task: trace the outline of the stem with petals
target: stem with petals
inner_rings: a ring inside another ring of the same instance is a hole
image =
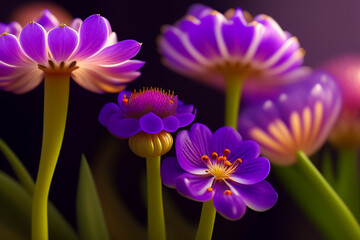
[[[238,120],[238,115],[241,97],[242,89],[242,87],[244,79],[242,76],[230,76],[225,78],[226,87],[225,98],[225,126],[229,126],[237,130]]]
[[[359,185],[357,149],[343,149],[339,150],[338,173],[337,183],[336,188],[338,193],[353,212],[356,217],[360,220],[360,185]]]
[[[297,162],[295,166],[300,172],[304,178],[308,179],[314,186],[317,189],[319,196],[320,194],[330,207],[329,211],[333,211],[337,218],[338,225],[340,224],[344,229],[348,235],[343,237],[349,239],[360,239],[360,227],[355,218],[351,212],[339,196],[329,184],[317,169],[303,152],[299,151],[297,154]],[[306,197],[311,197],[309,196],[303,196]]]
[[[165,226],[163,205],[162,190],[162,185],[160,173],[160,165],[161,156],[155,157],[146,157],[147,169],[147,180],[148,202],[148,240],[165,240],[166,238]]]
[[[212,199],[211,201],[204,202],[203,205],[199,224],[195,240],[211,240],[215,221],[216,214],[216,210],[214,206]]]
[[[48,240],[48,215],[47,211],[48,207],[48,200],[49,190],[62,144],[65,128],[68,108],[70,77],[68,76],[45,76],[44,109],[43,137],[42,144],[42,148],[38,173],[34,192],[32,208],[32,240]]]

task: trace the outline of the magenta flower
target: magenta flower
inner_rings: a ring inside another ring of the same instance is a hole
[[[298,74],[303,61],[304,50],[300,48],[297,38],[292,36],[288,32],[284,32],[274,19],[264,14],[257,16],[253,19],[239,8],[228,10],[224,15],[202,4],[196,4],[190,7],[187,15],[173,26],[169,25],[164,26],[158,41],[159,50],[163,56],[163,61],[165,65],[179,73],[194,78],[199,79],[217,88],[223,89],[225,84],[224,79],[239,76],[246,79],[252,79],[257,81],[247,81],[256,83],[260,81],[269,83],[278,82],[282,79],[287,79]]]
[[[173,93],[164,91],[160,89],[150,88],[131,93],[127,91],[120,92],[118,96],[118,104],[112,103],[107,103],[102,109],[99,115],[99,122],[109,130],[114,135],[121,138],[128,138],[142,131],[149,134],[156,134],[162,132],[160,131],[174,132],[179,128],[189,125],[195,119],[196,109],[194,113],[194,105],[186,105],[178,99],[177,95]]]
[[[117,42],[115,33],[113,33],[107,19],[98,15],[92,15],[83,21],[75,19],[70,27],[63,24],[59,25],[58,20],[50,12],[45,10],[43,16],[36,22],[31,22],[24,27],[18,36],[9,32],[4,32],[0,38],[0,88],[6,91],[11,91],[15,93],[26,93],[40,84],[45,76],[71,76],[73,80],[86,89],[97,93],[108,92],[118,92],[124,89],[127,83],[137,78],[140,74],[137,70],[143,66],[144,62],[136,60],[129,60],[137,54],[140,49],[141,44],[133,40],[126,40]]]
[[[247,139],[251,139],[256,141],[260,144],[262,153],[270,159],[274,163],[287,165],[295,163],[297,152],[301,150],[308,156],[314,153],[322,146],[330,132],[340,112],[342,99],[341,94],[335,81],[330,75],[320,71],[316,71],[294,84],[289,85],[284,87],[284,89],[272,97],[264,98],[260,97],[255,100],[247,102],[241,112],[239,118],[238,130]]]
[[[265,211],[272,207],[276,202],[278,197],[271,184],[264,180],[268,176],[270,169],[270,163],[265,157],[259,157],[260,151],[258,144],[253,141],[243,141],[239,133],[230,127],[223,127],[217,130],[214,134],[203,124],[196,123],[192,126],[190,131],[182,131],[177,135],[175,144],[177,157],[170,157],[165,159],[161,166],[161,175],[163,183],[170,187],[176,188],[179,193],[193,200],[199,201],[203,202],[213,200],[215,208],[220,214],[229,219],[234,220],[240,219],[245,214],[246,206],[257,211]]]

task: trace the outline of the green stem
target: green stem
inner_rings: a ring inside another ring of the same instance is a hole
[[[29,194],[32,194],[34,190],[34,182],[31,176],[24,166],[22,165],[20,160],[19,159],[16,155],[5,142],[1,139],[0,140],[0,149],[3,153],[4,154],[16,175],[19,180]]]
[[[337,217],[338,224],[341,224],[348,234],[347,239],[360,239],[360,227],[356,220],[351,212],[342,200],[334,190],[328,183],[317,169],[303,152],[299,151],[297,154],[297,162],[296,167],[302,174],[305,177],[312,183],[317,190],[319,195],[323,196],[323,200],[325,198],[331,209]]]
[[[40,163],[33,197],[32,212],[32,240],[48,240],[48,219],[47,208],[49,191],[53,175],[61,148],[66,122],[69,94],[69,86],[70,76],[45,76],[44,110],[43,137]]]
[[[213,231],[216,214],[216,210],[214,206],[212,199],[211,201],[204,202],[203,205],[199,224],[195,240],[211,240]]]
[[[161,155],[156,157],[150,157],[146,158],[147,168],[147,180],[148,202],[148,240],[165,240],[166,238],[165,226],[163,205],[162,190],[162,185],[160,173],[160,165]]]
[[[359,189],[358,164],[357,153],[357,149],[343,149],[339,151],[338,171],[337,183],[336,188],[338,193],[348,206],[353,212],[359,221],[360,219],[360,215],[359,207],[360,202]]]
[[[232,76],[230,77],[226,77],[225,82],[226,82],[225,103],[225,126],[229,126],[235,129],[237,129],[238,119],[238,115],[241,97],[243,81],[244,81],[243,77],[236,76]]]

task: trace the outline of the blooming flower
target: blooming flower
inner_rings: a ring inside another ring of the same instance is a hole
[[[142,148],[146,148],[142,145],[136,144],[143,139],[145,143],[150,141],[156,144],[155,138],[162,142],[164,135],[167,136],[164,141],[168,141],[171,136],[168,132],[174,132],[179,128],[189,125],[195,118],[196,111],[192,105],[186,105],[178,99],[176,94],[156,88],[144,89],[131,93],[127,91],[120,92],[118,96],[118,104],[112,103],[107,103],[102,109],[99,115],[99,122],[103,125],[114,135],[120,138],[130,138],[130,147],[132,142]],[[171,139],[170,147],[166,152],[172,147],[172,137]],[[165,152],[161,149],[159,149],[160,153]],[[142,152],[140,148],[137,152]],[[133,146],[132,150],[137,147]],[[152,138],[146,140],[144,138]]]
[[[277,201],[277,194],[271,185],[265,180],[270,170],[270,165],[268,160],[263,157],[259,157],[260,151],[258,144],[253,141],[243,141],[239,133],[230,127],[223,127],[217,130],[214,134],[203,124],[196,123],[192,126],[190,131],[181,131],[176,138],[176,157],[170,157],[165,159],[161,166],[161,175],[163,183],[170,187],[176,188],[179,193],[194,200],[203,202],[213,200],[216,210],[225,217],[232,220],[240,219],[245,214],[246,206],[257,211],[265,211],[272,207]]]
[[[203,81],[217,88],[224,88],[225,84],[223,78],[238,76],[245,78],[270,83],[269,78],[278,83],[281,79],[286,79],[298,73],[303,62],[304,50],[299,47],[299,43],[296,37],[291,36],[288,32],[284,32],[274,19],[264,14],[259,15],[252,19],[250,15],[239,8],[228,10],[224,15],[202,4],[194,4],[189,10],[186,16],[173,26],[167,25],[162,29],[162,34],[158,40],[159,50],[163,56],[163,61],[165,65],[180,73]]]
[[[119,92],[125,88],[125,84],[137,78],[140,74],[137,70],[145,63],[137,60],[128,60],[138,54],[141,44],[133,40],[126,40],[117,42],[115,33],[113,33],[107,19],[98,15],[92,15],[83,21],[75,19],[70,27],[63,24],[58,25],[58,20],[48,11],[44,11],[43,16],[39,18],[38,22],[31,22],[24,27],[18,37],[10,32],[3,32],[0,38],[0,89],[17,93],[24,93],[31,90],[41,83],[44,76],[62,76],[69,75],[81,86],[91,91],[99,93],[106,92]]]
[[[263,98],[259,97],[258,101],[249,102],[245,105],[239,116],[239,132],[247,139],[252,139],[258,142],[261,147],[262,153],[275,163],[280,164],[293,164],[296,160],[296,153],[300,150],[309,156],[318,150],[325,141],[337,118],[341,107],[341,94],[335,81],[330,75],[320,71],[316,71],[296,83],[287,86],[278,94],[270,98]]]
[[[345,55],[331,60],[323,64],[322,69],[323,69],[335,77],[340,87],[342,93],[343,99],[341,112],[329,136],[330,143],[339,148],[357,148],[360,144],[360,99],[359,95],[360,89],[360,56],[355,54],[351,55]]]

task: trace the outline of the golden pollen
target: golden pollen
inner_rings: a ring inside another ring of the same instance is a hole
[[[214,190],[210,187],[206,190],[210,192]]]
[[[29,24],[34,24],[36,22],[34,21],[30,21]]]
[[[231,191],[229,190],[227,190],[223,193],[226,195],[231,195]]]
[[[7,32],[3,32],[2,35],[8,35],[8,33]]]

